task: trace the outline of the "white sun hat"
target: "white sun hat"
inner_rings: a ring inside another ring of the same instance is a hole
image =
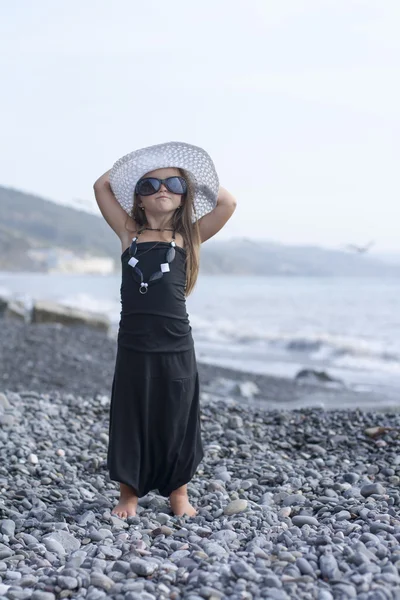
[[[207,152],[202,148],[182,142],[168,142],[139,149],[124,156],[115,162],[109,174],[110,186],[117,200],[125,211],[130,215],[133,205],[135,187],[140,178],[149,172],[161,168],[175,167],[183,169],[193,185],[194,191],[194,202],[192,220],[194,222],[215,208],[219,189],[219,179],[213,162]]]

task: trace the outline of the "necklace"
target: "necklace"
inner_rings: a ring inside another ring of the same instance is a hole
[[[173,232],[172,241],[169,243],[170,247],[166,252],[165,258],[165,262],[160,264],[160,270],[153,273],[149,278],[148,282],[144,282],[144,275],[140,268],[136,266],[139,260],[135,258],[137,250],[137,241],[139,237],[144,230],[150,228],[143,228],[138,231],[137,236],[133,238],[129,249],[130,259],[128,263],[133,269],[132,274],[135,280],[140,284],[139,288],[139,292],[143,294],[147,293],[149,285],[153,284],[161,279],[164,273],[170,271],[169,264],[174,260],[176,251],[175,250],[176,243],[175,242],[175,230],[169,230]],[[157,246],[161,242],[157,242],[153,247],[146,251],[147,252]]]
[[[164,229],[154,228],[144,227],[146,228],[142,228],[140,232],[145,231],[143,230],[160,231],[174,231],[174,229]]]
[[[171,231],[175,232],[175,230],[173,229],[161,229],[157,228],[141,227],[143,228],[138,231],[138,237],[143,231],[147,230],[156,231]],[[141,257],[142,256],[157,246],[160,242],[156,242],[154,246],[153,246],[147,250],[141,253]],[[172,238],[175,239],[175,237]]]

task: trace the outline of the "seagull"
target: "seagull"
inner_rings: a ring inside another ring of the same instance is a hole
[[[359,246],[354,244],[349,244],[345,247],[349,250],[351,250],[360,254],[364,254],[365,253],[374,245],[374,241],[370,241],[369,243],[363,246]]]

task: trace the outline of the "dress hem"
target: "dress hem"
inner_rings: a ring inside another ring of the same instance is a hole
[[[164,497],[168,497],[173,491],[191,482],[200,464],[204,457],[204,452],[202,457],[196,467],[196,468],[191,476],[180,479],[178,482],[171,485],[166,488],[161,488],[153,487],[141,493],[136,485],[131,484],[109,475],[110,480],[118,483],[122,483],[130,487],[135,493],[138,498],[142,498],[151,492],[158,492],[158,494]]]

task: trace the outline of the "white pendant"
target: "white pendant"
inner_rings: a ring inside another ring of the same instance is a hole
[[[129,261],[128,262],[129,265],[133,267],[137,266],[136,265],[139,261],[135,257],[131,257]]]
[[[161,265],[160,263],[161,270],[164,274],[164,272],[169,272],[170,270],[169,263],[162,263]]]

